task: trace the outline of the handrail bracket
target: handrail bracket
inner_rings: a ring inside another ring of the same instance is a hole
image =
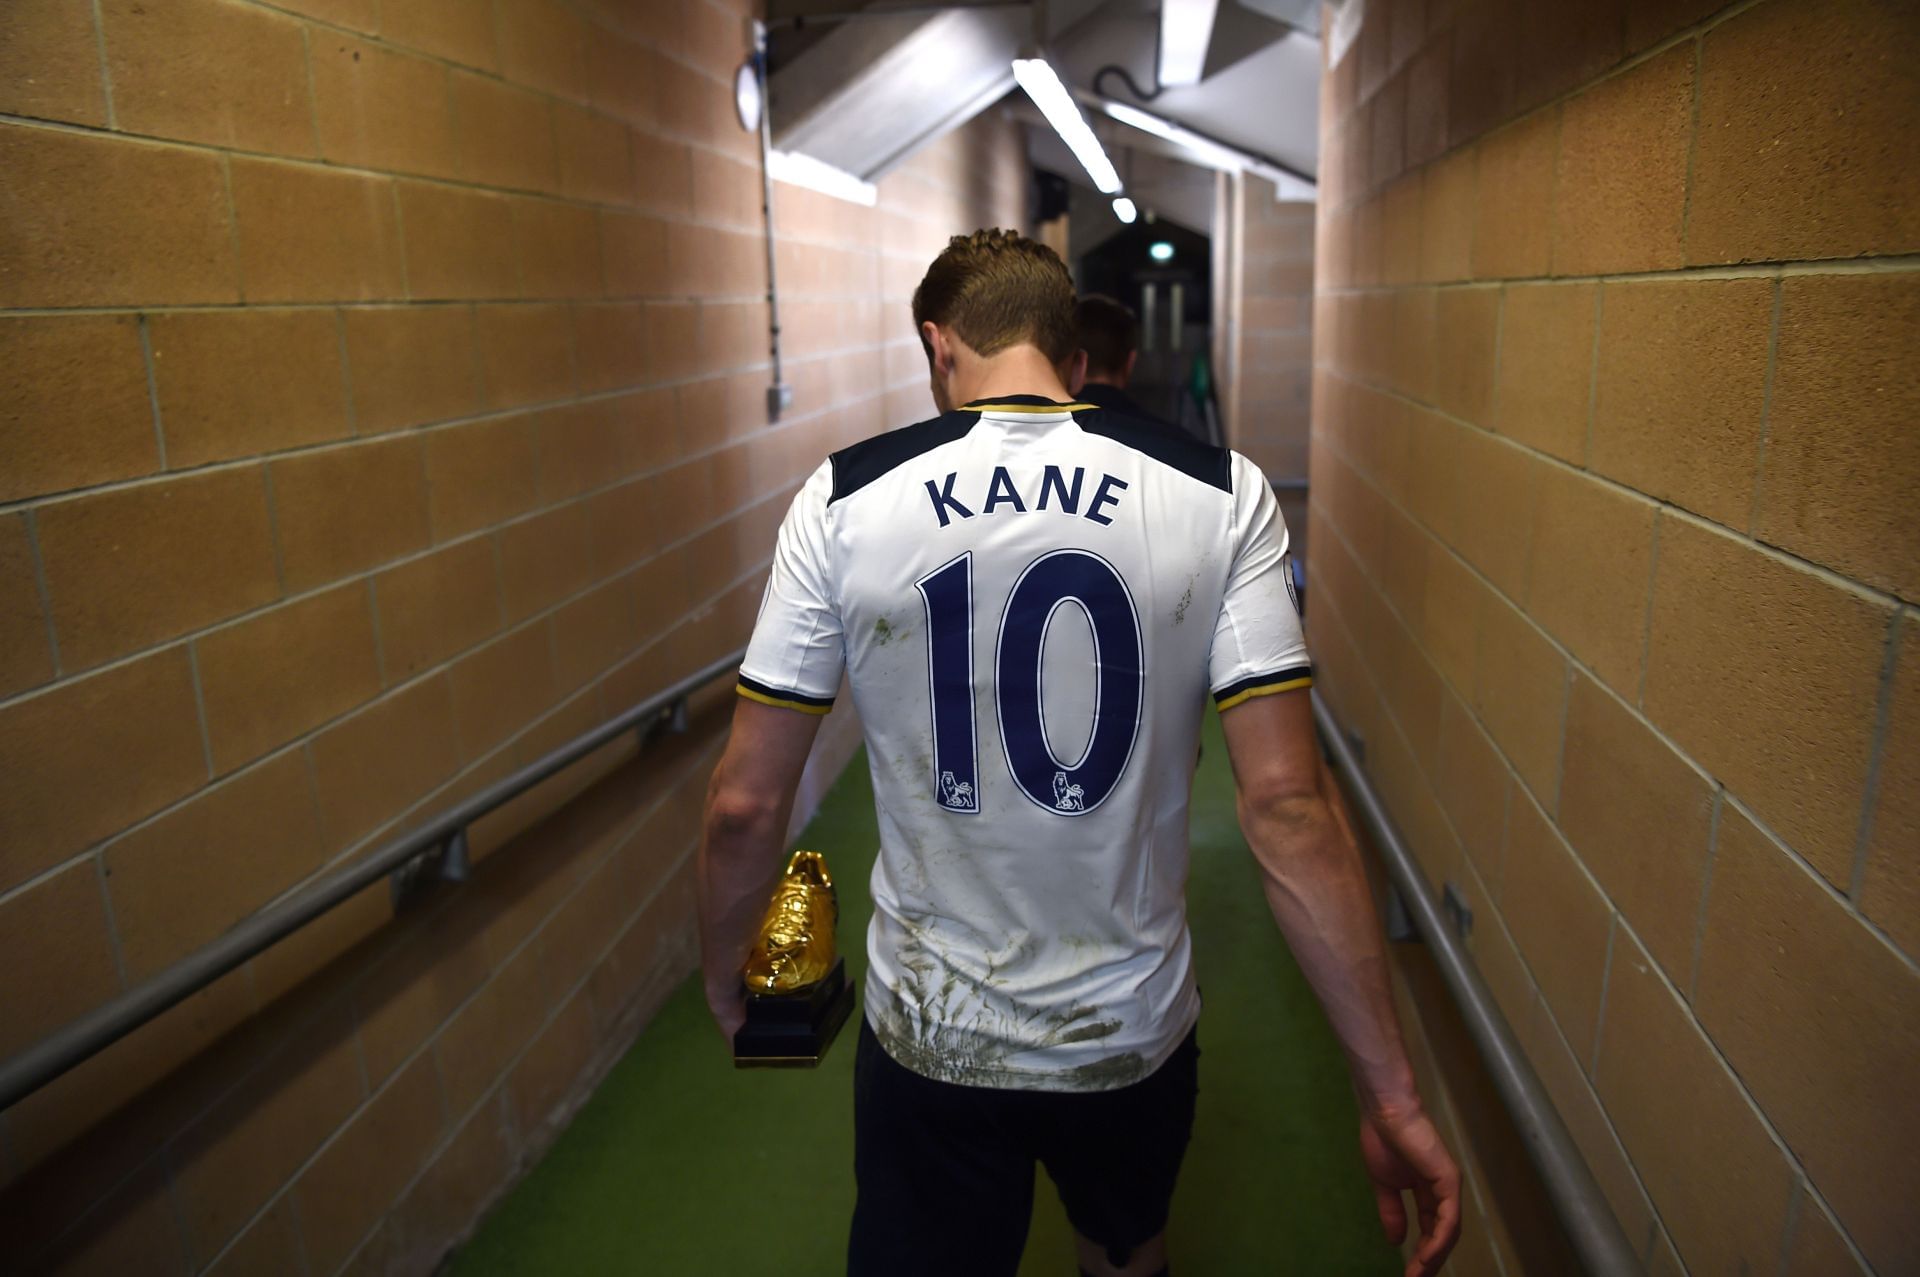
[[[398,912],[412,905],[437,882],[464,883],[470,878],[471,860],[468,828],[464,825],[457,828],[442,842],[425,850],[403,862],[388,875],[393,908]]]

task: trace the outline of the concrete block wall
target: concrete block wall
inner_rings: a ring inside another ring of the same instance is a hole
[[[0,1052],[9,1053],[190,952],[279,896],[735,647],[751,625],[778,521],[798,484],[832,447],[932,414],[907,296],[947,235],[1024,218],[1025,166],[1016,126],[988,114],[889,175],[872,210],[777,186],[778,260],[794,406],[769,427],[766,280],[757,142],[733,118],[731,74],[747,49],[745,6],[577,0],[25,1],[0,17],[0,360],[10,375],[0,432]],[[699,802],[731,702],[723,690],[684,740],[613,746],[475,827],[476,882],[395,917],[382,884],[0,1116],[0,1253],[29,1271],[429,1271],[693,964],[690,864]]]
[[[1368,766],[1432,881],[1457,884],[1472,904],[1475,957],[1651,1272],[1902,1273],[1920,1268],[1920,1111],[1908,1096],[1920,1034],[1920,437],[1920,159],[1910,127],[1920,111],[1920,8],[1871,0],[1590,0],[1559,6],[1506,0],[1348,0],[1362,17],[1354,44],[1325,71],[1314,335],[1310,633],[1325,693],[1366,742]],[[1467,1163],[1471,1200],[1459,1272],[1565,1272],[1570,1261],[1429,963],[1401,952],[1402,1008],[1428,1088]]]
[[[1230,445],[1249,456],[1273,480],[1303,479],[1307,474],[1309,443],[1315,214],[1312,202],[1278,201],[1273,183],[1247,173],[1222,179],[1217,188],[1224,215],[1216,218],[1216,240],[1226,235],[1221,285],[1226,293],[1222,329],[1221,395]],[[1306,503],[1298,494],[1285,493],[1280,504],[1296,544],[1305,545]]]

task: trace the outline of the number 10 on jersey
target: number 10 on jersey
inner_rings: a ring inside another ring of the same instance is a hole
[[[1064,548],[1041,555],[1020,572],[1001,616],[995,648],[993,702],[1011,778],[1030,802],[1061,816],[1077,816],[1093,810],[1111,794],[1125,772],[1137,737],[1143,700],[1144,676],[1140,625],[1131,594],[1111,563],[1091,552]],[[970,550],[917,581],[927,621],[935,802],[948,811],[970,815],[980,812],[974,657],[973,555]],[[1082,756],[1072,763],[1059,760],[1048,741],[1042,687],[1047,632],[1058,609],[1071,604],[1083,609],[1093,635],[1095,688],[1092,730]]]

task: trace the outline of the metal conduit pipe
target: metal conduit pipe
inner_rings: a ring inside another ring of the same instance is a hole
[[[1428,946],[1554,1206],[1555,1211],[1587,1273],[1597,1277],[1631,1277],[1644,1271],[1590,1170],[1473,963],[1446,922],[1429,884],[1392,822],[1320,691],[1311,691],[1313,712],[1332,762],[1348,781],[1349,791],[1415,927]]]
[[[792,394],[782,377],[781,329],[777,281],[776,238],[771,167],[770,92],[766,24],[756,20],[753,25],[754,48],[753,63],[760,88],[758,131],[761,163],[770,331],[771,382],[766,393],[768,422],[777,422],[782,412],[791,402]]]
[[[112,999],[0,1063],[0,1108],[4,1110],[365,888],[439,849],[455,853],[446,858],[463,860],[466,828],[474,821],[623,734],[663,723],[684,731],[686,698],[710,681],[736,671],[746,652],[733,652],[462,801],[421,826],[390,841],[354,863],[333,871],[293,896],[246,919],[225,934],[136,987]]]

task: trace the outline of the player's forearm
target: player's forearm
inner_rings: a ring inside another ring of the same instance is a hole
[[[1262,870],[1264,891],[1273,915],[1322,1006],[1346,1054],[1362,1103],[1377,1112],[1418,1105],[1417,1091],[1393,1010],[1389,970],[1371,895],[1355,849],[1346,841],[1325,801],[1317,795],[1268,804],[1241,802],[1241,823]]]
[[[778,806],[731,797],[718,788],[710,795],[697,868],[703,971],[709,989],[731,988],[736,982],[779,874],[786,815]]]

